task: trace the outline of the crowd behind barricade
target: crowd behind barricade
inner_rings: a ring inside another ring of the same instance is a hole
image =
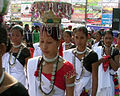
[[[64,93],[67,96],[119,96],[120,94],[120,65],[120,33],[118,33],[116,38],[113,34],[112,29],[105,30],[101,29],[94,32],[94,30],[88,31],[86,27],[78,27],[70,26],[61,30],[61,40],[55,39],[58,38],[55,33],[53,34],[52,32],[58,32],[56,28],[53,27],[51,30],[50,37],[44,32],[49,31],[44,26],[42,30],[43,32],[42,34],[40,26],[32,26],[30,30],[29,24],[25,24],[24,27],[21,21],[19,24],[15,24],[5,23],[5,27],[8,33],[8,37],[6,51],[2,57],[2,66],[8,74],[12,75],[15,78],[21,83],[23,84],[26,89],[28,89],[29,96],[38,96],[40,92],[42,95],[41,96],[65,96]],[[56,60],[57,57],[58,61],[51,61],[44,56],[52,57]],[[46,89],[47,83],[49,87],[50,86],[50,90]],[[53,55],[59,52],[55,57],[55,59]],[[42,58],[35,59],[40,56],[44,57]],[[36,81],[35,76],[40,80]],[[51,85],[47,82],[51,81]],[[50,64],[53,63],[54,67]],[[48,69],[50,68],[54,71]],[[25,96],[24,94],[20,96]],[[30,65],[34,63],[34,65]],[[48,73],[53,73],[51,74]],[[42,73],[42,78],[41,76]]]

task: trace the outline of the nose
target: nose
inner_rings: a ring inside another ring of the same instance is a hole
[[[48,48],[46,43],[43,44],[43,49],[46,50]]]

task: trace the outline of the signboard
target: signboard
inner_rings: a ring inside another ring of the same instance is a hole
[[[11,4],[11,13],[13,14],[16,13],[14,14],[19,13],[21,12],[21,4]]]
[[[102,1],[100,0],[88,0],[87,13],[87,23],[90,24],[101,24],[102,11],[102,7],[101,4],[102,6]]]
[[[102,24],[112,24],[112,14],[102,14]]]
[[[73,5],[74,11],[74,12],[71,19],[72,22],[83,22],[84,19],[85,21],[85,5],[81,4],[82,5]]]

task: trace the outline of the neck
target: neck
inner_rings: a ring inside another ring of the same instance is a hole
[[[66,45],[72,44],[70,43],[72,42],[67,43],[66,41],[65,44]]]
[[[54,58],[50,58],[50,59],[46,57],[43,55],[43,60],[44,58],[45,62],[49,62],[48,63],[56,61],[59,55],[58,56],[58,52],[57,54]]]
[[[97,38],[95,41],[96,43],[100,41],[101,40],[97,40]]]

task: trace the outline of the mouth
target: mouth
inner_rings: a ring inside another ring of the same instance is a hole
[[[48,51],[43,51],[44,54],[48,54]]]

